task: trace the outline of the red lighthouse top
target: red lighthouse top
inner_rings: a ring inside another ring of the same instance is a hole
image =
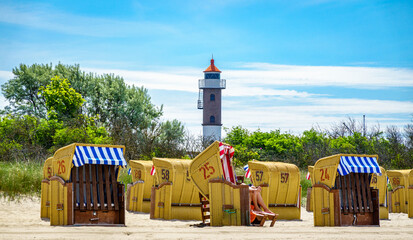
[[[214,59],[212,58],[210,62],[211,62],[210,66],[203,72],[221,72],[214,64]]]

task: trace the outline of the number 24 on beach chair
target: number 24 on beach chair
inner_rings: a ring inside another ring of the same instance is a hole
[[[371,178],[373,173],[381,175],[380,168],[377,163],[378,155],[360,155],[338,154],[320,159],[315,163],[313,175],[315,182],[312,187],[312,193],[314,197],[313,205],[314,219],[314,226],[341,226],[364,225],[379,225],[379,199],[378,190],[370,187]]]
[[[249,185],[236,185],[236,178],[232,164],[233,148],[230,146],[216,141],[195,158],[190,165],[190,175],[194,183],[198,188],[201,194],[209,201],[210,221],[210,226],[247,226],[251,224],[249,189]],[[261,219],[260,224],[263,225],[268,216],[258,214],[254,217]],[[274,217],[273,223],[276,218]]]
[[[53,155],[53,170],[54,176],[50,177],[51,187],[51,210],[50,225],[124,225],[125,221],[124,196],[124,185],[117,181],[118,172],[121,166],[126,166],[126,162],[124,158],[124,146],[103,145],[81,144],[75,143],[59,149]]]

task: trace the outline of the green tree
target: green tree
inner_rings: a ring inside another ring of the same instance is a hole
[[[39,95],[41,94],[44,98],[47,111],[49,119],[67,120],[69,119],[76,118],[79,113],[80,115],[81,108],[85,100],[84,100],[80,94],[70,87],[70,83],[66,79],[56,76],[50,80],[52,81],[45,87],[41,86]]]

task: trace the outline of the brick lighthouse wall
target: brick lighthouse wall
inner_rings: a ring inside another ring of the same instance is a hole
[[[217,125],[221,126],[221,89],[204,89],[203,96],[203,125]],[[210,97],[211,93],[215,95],[215,101],[210,101]],[[211,123],[210,120],[210,116],[214,116],[215,118],[215,123]]]

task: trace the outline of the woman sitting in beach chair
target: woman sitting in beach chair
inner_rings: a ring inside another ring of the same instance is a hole
[[[230,146],[216,141],[196,157],[192,162],[190,168],[190,175],[195,185],[197,186],[204,198],[208,200],[210,205],[207,209],[211,212],[209,217],[211,226],[234,226],[250,225],[255,219],[260,220],[260,225],[263,225],[266,219],[272,219],[271,225],[272,227],[276,219],[277,215],[269,211],[260,194],[260,188],[250,187],[244,184],[237,185],[235,173],[232,164],[232,160],[234,149]],[[255,210],[251,211],[251,203]],[[262,206],[264,211],[260,210]]]

